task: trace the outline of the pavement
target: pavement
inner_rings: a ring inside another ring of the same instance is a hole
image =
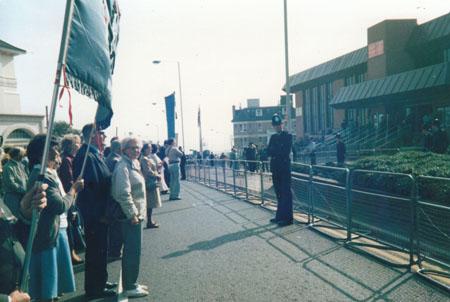
[[[147,285],[151,291],[149,296],[136,301],[312,301],[450,301],[450,294],[403,268],[391,267],[369,256],[358,253],[300,223],[281,228],[268,222],[274,216],[272,211],[198,184],[184,181],[182,185],[181,201],[165,201],[162,208],[156,209],[154,219],[162,226],[158,229],[144,230],[140,276],[139,283]],[[63,297],[62,301],[83,301],[82,287],[84,274],[82,267],[76,267],[76,278],[79,291]],[[119,281],[120,271],[120,260],[107,265],[111,281]]]

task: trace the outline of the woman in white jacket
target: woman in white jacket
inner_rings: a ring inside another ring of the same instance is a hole
[[[122,276],[124,293],[127,297],[132,298],[143,297],[148,295],[147,287],[137,283],[139,272],[141,251],[142,233],[142,223],[146,217],[146,194],[145,181],[143,177],[138,159],[140,152],[139,140],[132,138],[124,138],[121,143],[123,156],[114,169],[112,181],[112,193],[113,197],[120,205],[126,219],[121,220],[124,244],[122,260]]]

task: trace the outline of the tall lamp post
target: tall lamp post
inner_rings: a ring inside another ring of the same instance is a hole
[[[182,137],[183,148],[186,148],[185,143],[184,124],[183,106],[182,97],[181,77],[180,64],[180,62],[178,61],[174,61],[177,63],[178,73],[179,91],[180,97],[180,101],[181,119]],[[159,60],[155,60],[151,63],[155,64],[159,64],[164,61]],[[164,62],[168,62],[170,61],[166,61]]]
[[[289,66],[288,45],[288,27],[287,4],[287,0],[284,0],[284,25],[285,47],[285,63],[286,83],[285,87],[286,95],[286,101],[285,106],[286,104],[287,126],[287,130],[292,133],[291,111],[290,85],[289,76]]]

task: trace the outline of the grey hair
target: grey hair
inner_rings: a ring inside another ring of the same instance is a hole
[[[63,153],[68,153],[68,154],[72,153],[75,148],[77,141],[81,143],[81,139],[79,135],[73,134],[66,134],[61,142],[61,148]]]
[[[121,145],[122,150],[124,150],[128,148],[131,142],[136,142],[140,147],[141,145],[140,140],[134,137],[127,137],[123,139],[122,138]]]

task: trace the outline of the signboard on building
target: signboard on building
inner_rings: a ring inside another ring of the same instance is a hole
[[[385,41],[382,40],[378,41],[368,44],[368,59],[373,58],[384,54],[384,42]]]

